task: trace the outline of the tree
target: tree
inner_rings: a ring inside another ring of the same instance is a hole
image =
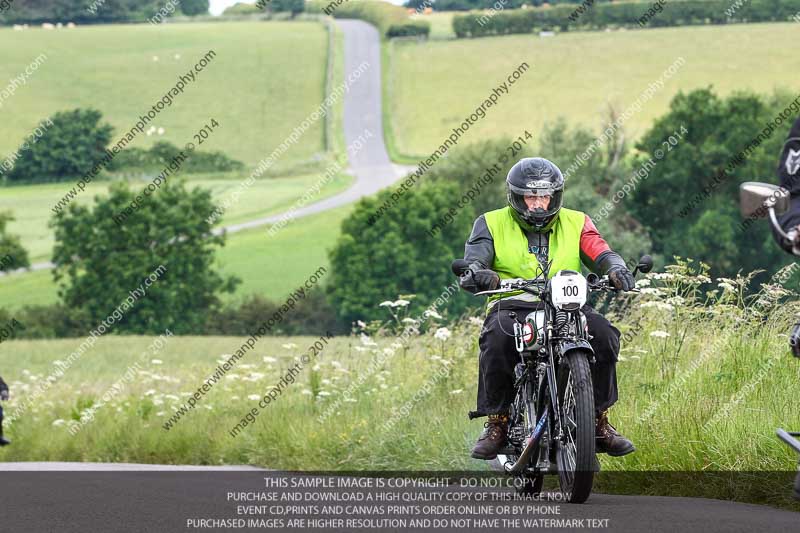
[[[410,316],[415,317],[428,307],[456,280],[450,270],[452,260],[463,255],[463,246],[472,224],[472,214],[468,208],[457,211],[451,224],[445,225],[433,239],[428,232],[464,193],[457,185],[450,183],[434,183],[409,189],[389,211],[371,225],[370,220],[378,206],[391,199],[394,188],[384,190],[375,197],[361,200],[352,213],[342,224],[342,233],[330,255],[332,270],[329,286],[330,298],[343,321],[350,322],[359,319],[372,319],[379,315],[380,303],[387,300],[396,300],[399,295],[414,294],[409,310]],[[469,304],[478,305],[477,301],[464,294],[455,294],[450,297],[446,308],[455,313],[462,312]]]
[[[738,209],[738,186],[743,181],[777,181],[774,175],[778,156],[789,125],[778,129],[769,135],[763,134],[764,129],[791,98],[784,99],[779,95],[766,99],[751,93],[736,93],[723,100],[709,88],[678,94],[672,101],[668,112],[657,120],[636,146],[642,153],[640,161],[659,150],[664,150],[664,156],[638,185],[632,196],[631,211],[648,229],[656,251],[670,257],[675,255],[704,261],[710,264],[715,275],[731,275],[740,270],[747,272],[758,269],[774,270],[786,263],[787,259],[773,241],[766,223],[756,223],[742,230]],[[664,143],[678,138],[682,127],[686,131],[669,151]]]
[[[28,142],[19,149],[19,155],[8,177],[9,181],[24,182],[54,181],[75,178],[83,175],[105,156],[105,150],[112,137],[113,129],[109,124],[100,124],[102,113],[93,109],[77,109],[67,112],[57,112],[50,119],[52,123],[35,143]]]
[[[209,0],[181,0],[181,11],[186,15],[191,16],[204,14],[208,14],[209,10]]]
[[[305,4],[304,0],[272,0],[269,5],[269,9],[273,12],[291,12],[292,18],[305,10]]]
[[[213,267],[215,248],[224,245],[224,236],[213,236],[207,219],[215,208],[209,191],[196,188],[189,192],[181,181],[166,184],[148,196],[142,196],[139,190],[132,192],[126,184],[117,183],[111,186],[108,197],[96,197],[93,209],[72,202],[68,209],[57,214],[50,224],[55,228],[54,279],[60,284],[59,294],[65,306],[86,312],[95,325],[107,318],[136,289],[147,284],[147,278],[164,267],[154,282],[151,277],[144,297],[140,297],[114,325],[115,331],[140,334],[157,334],[167,328],[177,334],[201,331],[206,317],[220,306],[219,293],[232,292],[238,280],[234,278],[223,278]],[[138,207],[119,225],[112,219],[135,202]]]
[[[0,271],[9,271],[30,266],[27,252],[21,244],[18,236],[7,234],[7,223],[15,219],[10,212],[0,212]]]

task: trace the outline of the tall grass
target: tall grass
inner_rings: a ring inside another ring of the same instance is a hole
[[[147,338],[104,337],[8,431],[15,444],[0,451],[0,461],[51,460],[213,464],[252,464],[281,469],[322,470],[393,470],[486,469],[486,463],[469,458],[469,449],[482,428],[480,421],[469,421],[466,414],[475,404],[479,318],[471,316],[452,323],[431,318],[434,326],[403,344],[393,325],[333,339],[320,355],[234,439],[228,432],[279,380],[294,359],[306,352],[315,339],[306,337],[264,339],[169,432],[161,426],[211,374],[220,360],[241,344],[241,338],[171,338],[159,353],[149,353]],[[637,445],[637,452],[622,458],[600,457],[604,471],[788,471],[798,459],[774,436],[776,427],[800,428],[800,417],[794,403],[800,378],[800,364],[789,356],[786,336],[798,304],[781,302],[795,295],[777,283],[747,292],[748,278],[712,281],[703,270],[685,262],[648,277],[643,295],[620,298],[619,303],[599,302],[624,335],[618,370],[620,400],[610,411],[611,422]],[[0,367],[15,400],[4,407],[10,416],[48,373],[53,360],[66,357],[79,340],[4,342],[0,348]],[[93,414],[94,419],[71,437],[69,427],[78,423],[133,361],[143,362],[137,379]],[[721,485],[697,488],[706,496],[753,498]],[[773,504],[784,496],[773,492],[758,497]]]

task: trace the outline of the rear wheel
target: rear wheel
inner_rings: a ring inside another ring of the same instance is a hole
[[[592,490],[595,465],[595,427],[593,390],[588,359],[589,354],[580,350],[572,350],[561,358],[557,376],[559,404],[564,414],[562,425],[561,438],[555,442],[557,450],[556,457],[559,470],[560,489],[570,503],[582,503],[587,500]]]

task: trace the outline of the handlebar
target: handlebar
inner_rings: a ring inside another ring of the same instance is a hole
[[[516,278],[502,279],[498,289],[476,292],[475,296],[494,294],[499,294],[521,290],[540,296],[546,289],[547,285],[547,281],[540,278],[530,279]],[[601,277],[591,272],[586,278],[589,292],[598,291],[619,291],[613,285],[607,275]],[[630,291],[623,292],[640,292],[639,288],[635,288]]]

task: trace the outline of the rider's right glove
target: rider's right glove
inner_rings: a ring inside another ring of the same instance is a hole
[[[499,286],[500,280],[499,275],[492,270],[488,269],[474,270],[473,277],[477,286],[481,290],[494,290]]]
[[[636,287],[632,273],[624,266],[613,266],[608,272],[609,278],[616,289],[624,291],[630,291]]]

